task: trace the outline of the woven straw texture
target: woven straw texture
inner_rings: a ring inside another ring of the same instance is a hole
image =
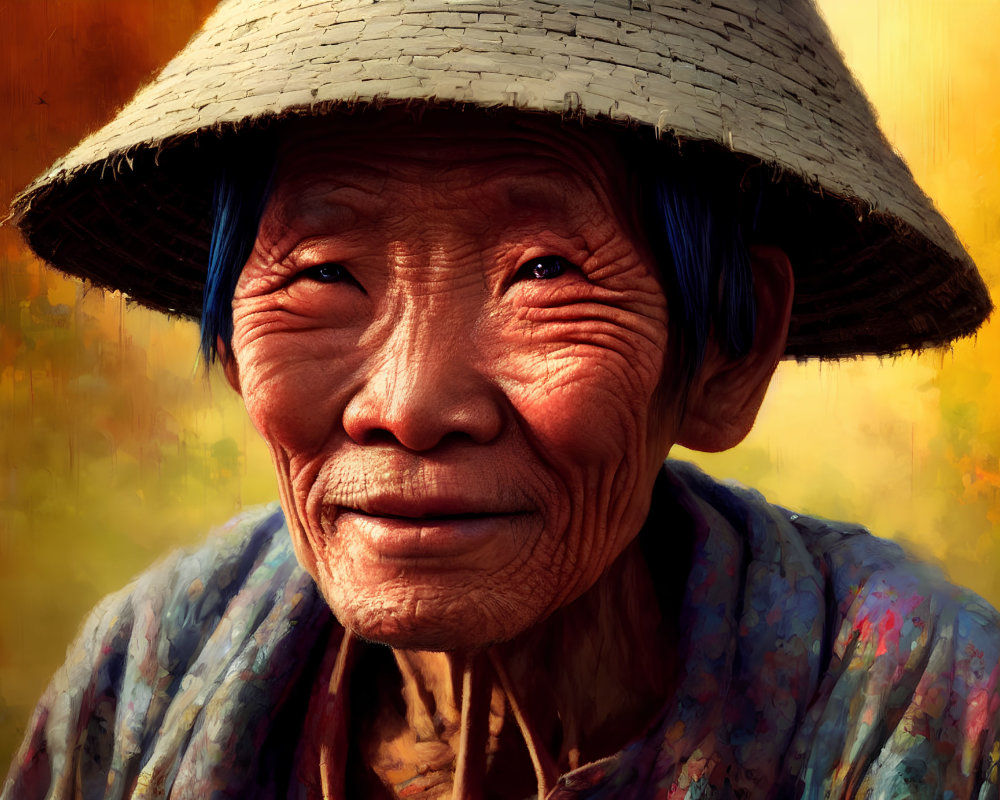
[[[781,188],[769,209],[796,267],[797,296],[787,354],[798,357],[885,353],[940,344],[975,330],[992,308],[988,294],[967,253],[889,146],[810,0],[231,0],[222,3],[187,47],[108,124],[55,164],[15,201],[14,216],[30,244],[47,262],[161,310],[197,317],[207,251],[213,163],[230,137],[289,114],[319,114],[338,107],[415,101],[441,105],[507,107],[636,124],[683,148],[685,142],[709,143],[716,156],[769,165]]]

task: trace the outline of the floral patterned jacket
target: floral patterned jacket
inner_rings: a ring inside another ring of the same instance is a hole
[[[997,798],[1000,755],[1000,620],[994,608],[860,527],[809,518],[769,504],[751,490],[715,482],[691,466],[670,461],[653,507],[670,504],[688,517],[693,535],[692,559],[680,623],[684,666],[678,691],[649,727],[617,754],[563,775],[549,798],[690,798]],[[103,602],[93,613],[40,703],[2,793],[3,800],[46,798],[309,798],[314,790],[295,764],[311,686],[331,637],[343,635],[309,577],[296,562],[280,510],[273,506],[238,517],[194,553],[177,554]]]

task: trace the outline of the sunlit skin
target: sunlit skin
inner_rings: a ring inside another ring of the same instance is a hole
[[[711,344],[702,368],[684,392],[672,374],[667,304],[660,275],[635,210],[636,187],[612,139],[547,121],[499,122],[485,117],[431,114],[418,124],[402,115],[347,126],[310,122],[286,135],[252,255],[239,278],[233,301],[234,335],[224,353],[227,375],[271,450],[295,551],[344,627],[364,638],[388,644],[408,663],[406,680],[430,686],[441,713],[455,699],[446,677],[466,655],[503,642],[509,672],[532,702],[536,724],[559,724],[588,758],[606,755],[622,745],[663,698],[673,666],[649,575],[633,542],[647,515],[655,479],[674,441],[720,450],[745,436],[784,344],[791,299],[791,269],[781,251],[754,250],[762,324],[752,356],[732,365]],[[559,626],[575,629],[594,621],[579,653],[567,648],[561,674],[593,677],[565,682],[540,673],[531,652],[547,640],[576,641]],[[443,662],[403,655],[426,650],[445,651]],[[622,656],[593,660],[609,650]]]
[[[551,130],[484,128],[475,136],[428,125],[407,136],[385,126],[345,136],[314,128],[285,143],[254,251],[235,288],[233,349],[240,389],[252,420],[271,448],[300,561],[314,576],[339,620],[361,636],[407,648],[468,649],[512,638],[590,587],[641,527],[659,466],[673,438],[670,409],[652,409],[667,346],[667,306],[652,257],[629,213],[623,166],[583,135],[554,137]]]
[[[360,635],[398,647],[463,650],[511,639],[589,588],[641,528],[661,461],[678,435],[677,392],[659,392],[668,342],[667,305],[656,266],[636,218],[627,171],[608,142],[579,130],[536,124],[455,123],[448,117],[418,125],[405,120],[340,131],[307,125],[285,141],[253,253],[240,276],[233,302],[234,331],[229,373],[271,450],[297,553],[342,624]]]

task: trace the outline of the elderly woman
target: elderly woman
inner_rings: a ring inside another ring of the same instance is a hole
[[[882,353],[942,343],[975,329],[991,308],[974,266],[886,144],[809,3],[594,3],[344,0],[224,3],[183,53],[112,122],[27,189],[15,210],[29,243],[51,263],[169,312],[201,317],[205,355],[218,358],[273,455],[282,505],[246,514],[200,549],[159,565],[97,609],[39,707],[2,797],[444,797],[465,798],[996,797],[1000,750],[1000,629],[995,611],[859,528],[800,517],[664,458],[675,442],[706,451],[730,448],[747,435],[779,358]]]

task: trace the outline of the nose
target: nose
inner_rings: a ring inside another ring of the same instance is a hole
[[[488,377],[466,328],[452,319],[410,309],[392,323],[392,330],[364,363],[361,383],[345,407],[343,421],[346,432],[354,442],[366,445],[381,443],[397,444],[411,451],[426,452],[448,441],[469,441],[483,445],[500,436],[504,423],[502,392]]]

